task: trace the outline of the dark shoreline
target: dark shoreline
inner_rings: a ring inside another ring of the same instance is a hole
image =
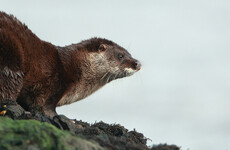
[[[130,131],[121,125],[117,124],[107,124],[103,122],[100,122],[92,124],[77,120],[72,120],[68,118],[63,115],[58,115],[53,118],[52,119],[43,115],[43,113],[38,113],[39,108],[30,114],[26,113],[19,105],[14,103],[6,105],[9,107],[6,108],[7,112],[4,117],[0,117],[0,119],[9,118],[13,119],[13,121],[26,120],[28,121],[37,120],[37,122],[45,122],[51,124],[57,128],[62,132],[62,130],[69,132],[72,136],[80,137],[87,141],[94,141],[103,148],[111,150],[177,150],[181,149],[178,146],[174,145],[161,144],[150,147],[146,145],[148,139],[141,133],[134,130]],[[0,135],[3,134],[1,130],[0,131]],[[79,146],[74,145],[76,149]],[[2,106],[0,110],[4,109]],[[16,132],[22,132],[21,130]],[[15,140],[11,139],[11,142]],[[21,141],[22,143],[26,141]],[[14,125],[17,127],[17,124]],[[9,130],[11,129],[6,129]]]

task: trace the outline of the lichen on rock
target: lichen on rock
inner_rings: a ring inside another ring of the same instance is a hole
[[[94,141],[86,140],[80,137],[74,136],[70,133],[66,131],[63,131],[58,129],[52,125],[47,123],[41,122],[34,120],[13,120],[8,118],[0,117],[0,149],[3,150],[20,150],[25,149],[36,150],[40,149],[61,150],[76,150],[76,148],[80,149],[97,150],[101,150],[105,149],[100,146]]]

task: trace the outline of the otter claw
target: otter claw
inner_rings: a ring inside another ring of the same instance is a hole
[[[0,116],[4,116],[6,114],[6,110],[2,110],[0,113]],[[3,108],[6,108],[6,105],[3,105]]]

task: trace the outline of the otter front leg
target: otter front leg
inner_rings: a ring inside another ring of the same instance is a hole
[[[20,42],[16,36],[11,32],[7,30],[0,30],[0,106],[5,106],[1,108],[7,108],[8,106],[3,103],[6,103],[10,101],[8,100],[12,100],[15,102],[23,85],[24,75],[22,68],[24,59],[23,50]],[[1,113],[3,115],[5,111],[4,109]]]
[[[47,88],[41,88],[39,92],[41,93],[38,96],[36,93],[35,97],[32,97],[30,101],[31,101],[29,106],[27,106],[29,111],[34,115],[43,116],[50,117],[48,118],[53,118],[53,116],[57,115],[55,108],[56,109],[57,98],[58,100],[57,96],[52,94],[54,92],[52,91],[47,90]],[[23,98],[22,100],[24,100]],[[29,102],[28,103],[29,105]]]
[[[0,108],[1,108],[0,112],[0,116],[4,116],[7,112],[7,109],[9,109],[13,108],[14,109],[10,111],[22,110],[22,109],[16,102],[17,96],[18,96],[23,85],[23,81],[24,75],[22,71],[15,71],[11,69],[6,66],[4,67],[1,66],[0,69]],[[21,111],[20,112],[16,113],[18,117],[22,112],[23,111]],[[8,105],[14,105],[14,107],[8,107]]]

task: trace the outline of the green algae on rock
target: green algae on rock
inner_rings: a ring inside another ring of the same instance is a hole
[[[8,118],[0,117],[0,149],[3,150],[17,150],[26,149],[37,150],[41,149],[60,150],[68,150],[85,149],[92,150],[90,149],[99,150],[104,150],[104,148],[100,147],[95,141],[91,141],[83,139],[79,137],[71,135],[69,132],[63,131],[58,129],[52,125],[34,120],[13,120]]]

